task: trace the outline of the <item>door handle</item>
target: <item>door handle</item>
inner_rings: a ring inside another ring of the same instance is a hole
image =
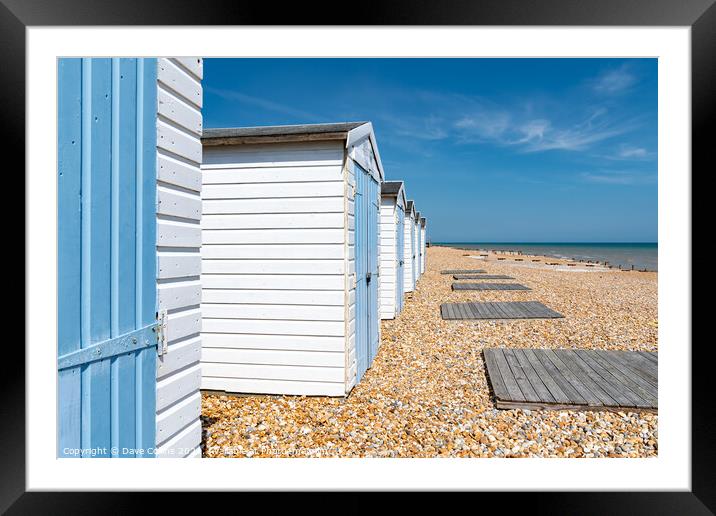
[[[366,280],[368,284],[371,280],[371,276],[373,275],[369,272],[367,273],[366,274]]]

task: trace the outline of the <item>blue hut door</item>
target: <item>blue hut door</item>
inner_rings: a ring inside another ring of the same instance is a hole
[[[58,60],[58,455],[76,457],[151,456],[155,445],[156,363],[158,334],[156,305],[156,59],[73,59]]]
[[[370,346],[369,351],[369,367],[377,354],[379,343],[379,262],[379,218],[380,186],[372,175],[367,175],[369,196],[368,201],[368,237],[369,241],[368,254],[368,269],[371,275],[368,282],[368,321]]]
[[[377,182],[370,174],[357,164],[354,164],[356,185],[355,204],[355,256],[356,278],[356,325],[355,340],[358,382],[370,365],[378,347],[378,204],[379,187]]]
[[[396,205],[397,224],[396,225],[396,311],[396,315],[402,311],[403,305],[404,277],[404,210],[398,205]]]

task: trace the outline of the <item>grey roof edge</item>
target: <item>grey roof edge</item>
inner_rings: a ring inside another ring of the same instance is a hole
[[[400,194],[400,190],[404,188],[404,181],[384,181],[381,185],[381,195],[392,196],[396,196],[396,197]]]
[[[302,136],[317,135],[333,133],[344,133],[347,139],[348,132],[369,122],[362,121],[360,122],[349,122],[331,123],[264,126],[240,127],[218,128],[205,128],[201,138],[202,142],[210,143],[213,140],[223,139],[230,140],[232,139],[239,140],[243,138],[266,138],[284,136]]]

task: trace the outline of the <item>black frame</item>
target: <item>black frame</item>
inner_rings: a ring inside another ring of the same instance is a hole
[[[60,25],[280,25],[284,24],[343,25],[348,21],[363,25],[463,25],[690,26],[692,31],[692,169],[700,169],[703,176],[715,169],[711,157],[713,144],[707,124],[713,121],[716,84],[716,7],[713,0],[456,0],[450,4],[436,1],[393,0],[353,9],[349,19],[335,3],[323,6],[318,2],[314,11],[304,2],[264,3],[215,0],[201,2],[180,0],[0,0],[0,90],[4,103],[0,111],[3,148],[14,150],[19,159],[16,166],[24,168],[25,119],[25,26]],[[535,514],[712,514],[716,512],[715,476],[716,449],[714,445],[712,384],[708,384],[707,351],[712,342],[692,347],[692,449],[692,492],[590,493],[479,493],[480,497],[492,497],[499,507],[524,508]],[[147,495],[112,493],[25,493],[25,442],[24,369],[6,365],[25,362],[21,348],[6,341],[4,367],[0,379],[0,444],[0,464],[3,470],[0,486],[0,511],[16,514],[33,513],[127,513],[133,509],[147,508]],[[207,510],[215,509],[214,503],[202,503],[200,495],[192,495]],[[171,500],[186,504],[186,498],[173,494]],[[357,503],[349,503],[347,507],[360,507]]]

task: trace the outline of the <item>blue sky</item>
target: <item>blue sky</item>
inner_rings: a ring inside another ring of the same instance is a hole
[[[657,59],[206,59],[204,65],[204,124],[206,128],[369,120],[373,123],[387,179],[406,181],[407,194],[429,220],[429,234],[432,241],[491,242],[655,242],[657,238]]]

